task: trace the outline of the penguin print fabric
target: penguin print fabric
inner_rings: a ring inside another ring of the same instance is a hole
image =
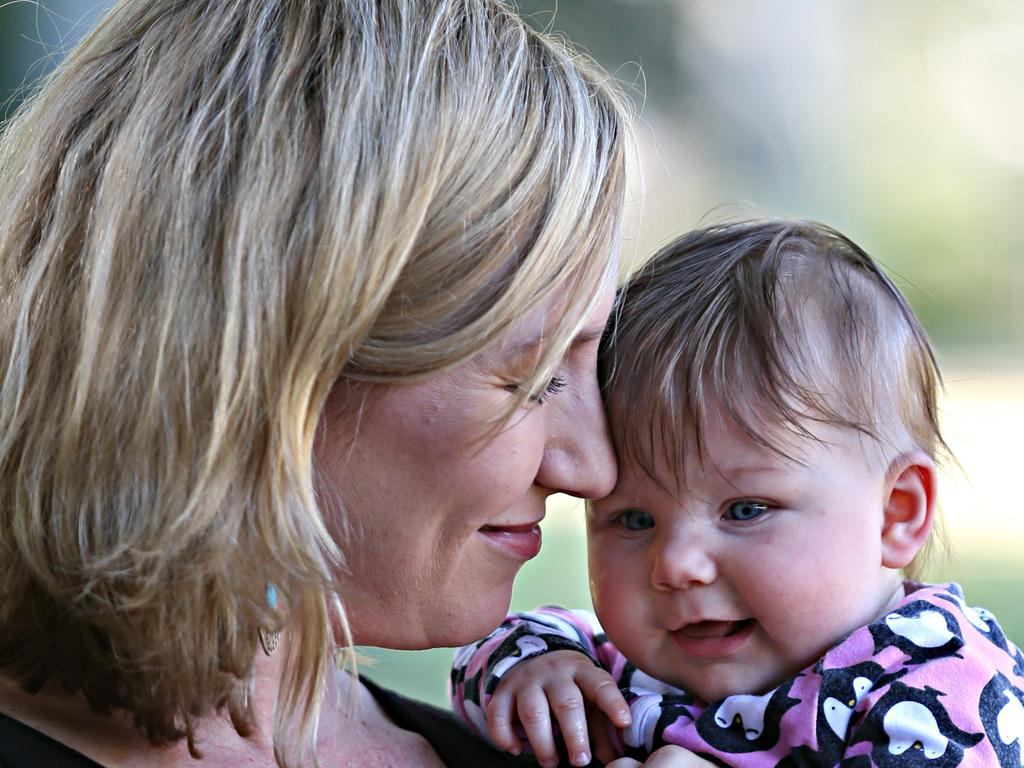
[[[908,597],[874,622],[853,632],[814,664],[764,694],[733,695],[710,704],[648,676],[619,654],[590,613],[553,608],[509,616],[501,627],[484,640],[459,650],[452,671],[453,708],[476,731],[486,737],[485,711],[490,697],[507,669],[531,657],[553,650],[575,649],[615,676],[632,712],[632,726],[613,735],[621,754],[641,759],[664,744],[678,744],[715,763],[742,768],[828,768],[839,765],[863,768],[979,768],[983,767],[1024,768],[1024,654],[1008,640],[989,611],[966,606],[960,586],[907,584]]]

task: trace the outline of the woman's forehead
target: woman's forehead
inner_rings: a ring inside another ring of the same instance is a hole
[[[498,353],[504,357],[540,357],[545,347],[545,343],[567,315],[574,321],[581,323],[571,343],[586,343],[599,340],[603,332],[615,298],[615,272],[617,265],[614,256],[603,278],[596,304],[585,318],[586,306],[577,297],[569,284],[564,284],[550,292],[546,297],[512,324],[496,345]]]

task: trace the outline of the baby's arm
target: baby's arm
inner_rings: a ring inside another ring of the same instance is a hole
[[[596,665],[601,661],[615,671],[624,665],[615,663],[616,652],[606,641],[595,618],[588,613],[546,608],[536,612],[510,615],[498,630],[480,642],[459,650],[452,671],[453,708],[467,723],[501,747],[517,754],[521,751],[521,735],[514,732],[513,723],[518,718],[538,760],[544,765],[557,764],[551,715],[556,717],[573,765],[585,765],[589,760],[587,709],[594,715],[603,710],[617,727],[628,727],[630,720],[629,710],[612,675]],[[611,740],[603,722],[596,727],[591,728],[600,757],[613,758]]]

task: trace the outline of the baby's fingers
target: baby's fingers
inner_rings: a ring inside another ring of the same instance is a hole
[[[548,698],[541,688],[531,687],[518,694],[517,703],[518,717],[538,761],[545,768],[553,768],[558,765],[559,760],[554,741]]]
[[[569,757],[570,763],[575,766],[587,766],[591,761],[591,757],[585,703],[579,687],[573,682],[564,682],[552,683],[545,687],[549,702],[559,726]]]
[[[597,667],[592,667],[577,674],[576,681],[586,698],[604,712],[615,726],[626,729],[631,723],[631,715],[629,707],[613,677],[606,671]]]
[[[513,725],[514,716],[513,711],[516,700],[515,696],[506,693],[499,687],[498,691],[491,697],[487,710],[487,724],[488,732],[493,743],[512,754],[519,755],[522,751],[519,736],[514,732]]]

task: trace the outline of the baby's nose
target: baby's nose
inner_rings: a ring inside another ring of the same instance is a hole
[[[656,553],[651,575],[651,583],[655,589],[664,591],[681,589],[710,584],[717,578],[717,566],[713,554],[696,534],[673,536],[661,544]]]

